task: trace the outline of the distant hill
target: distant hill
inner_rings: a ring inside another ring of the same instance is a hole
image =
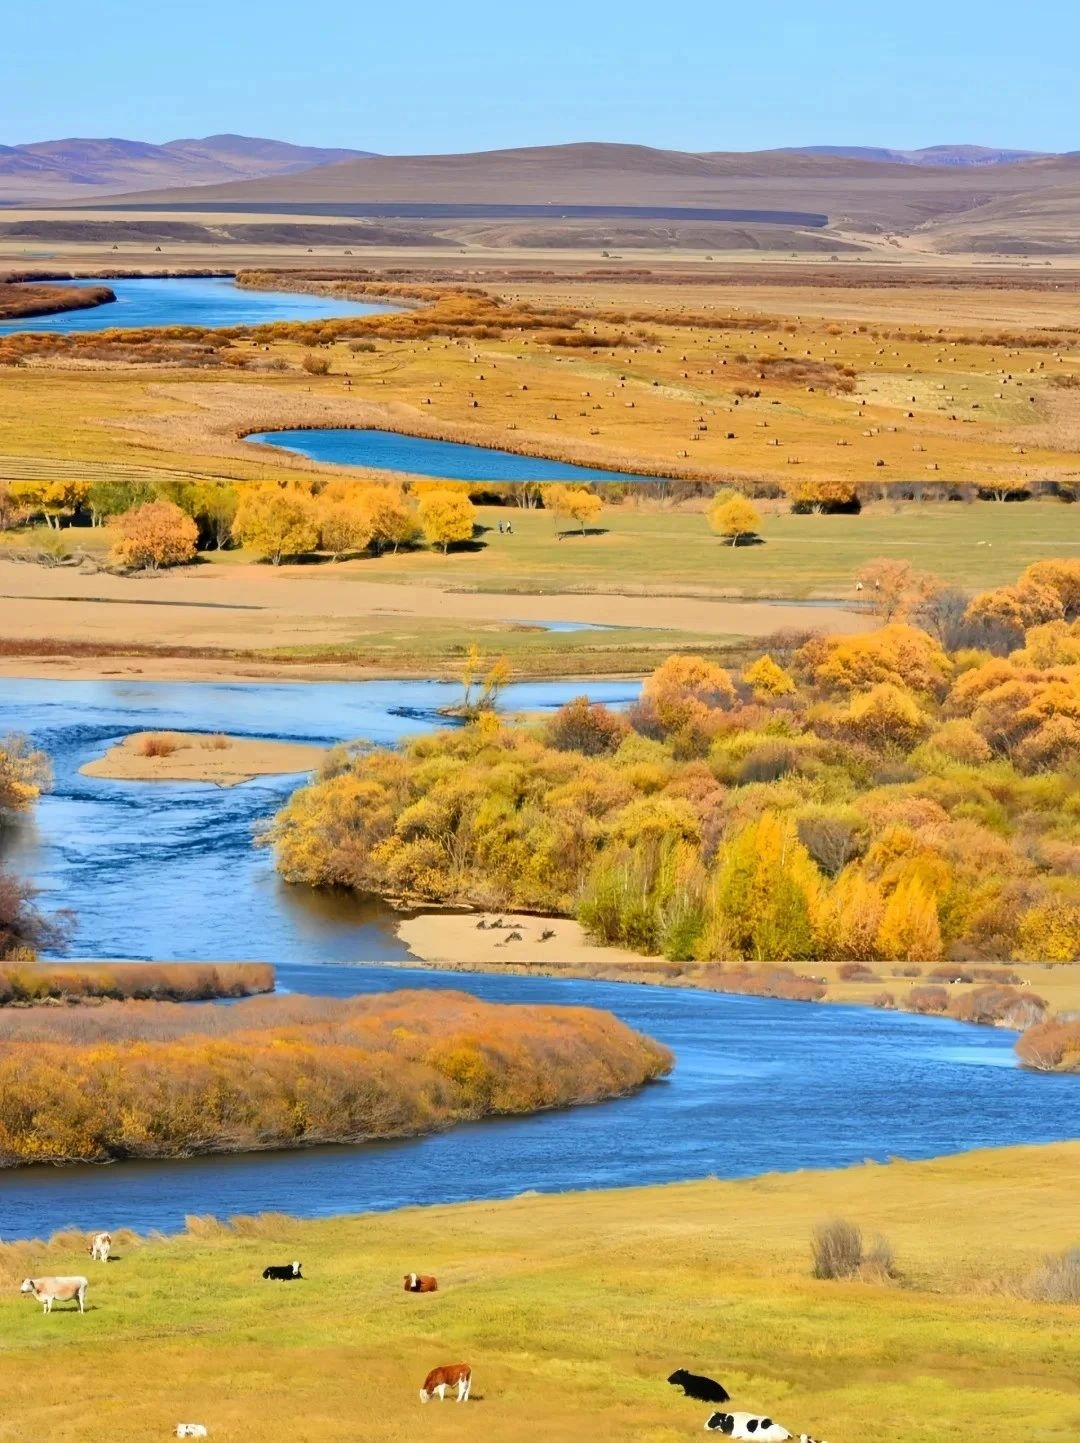
[[[992,148],[973,145],[939,145],[912,150],[850,146],[815,146],[794,148],[792,153],[869,160],[887,163],[920,166],[940,166],[975,167],[1008,165],[1018,161],[1047,158],[1048,153],[1024,150]]]
[[[129,203],[198,211],[290,212],[325,217],[455,216],[473,218],[504,215],[507,207],[529,207],[555,222],[571,220],[573,207],[649,209],[651,218],[690,219],[706,210],[757,223],[791,224],[794,216],[819,217],[814,228],[838,235],[908,234],[995,205],[1008,206],[1009,198],[1075,183],[1078,162],[1072,157],[1038,157],[997,164],[902,164],[876,158],[787,150],[752,152],[678,152],[641,146],[592,142],[453,155],[369,156],[255,180],[132,196]]]
[[[280,141],[226,134],[197,139],[180,139],[160,145],[118,138],[98,139],[69,138],[14,146],[0,145],[0,202],[30,204],[41,201],[89,199],[107,194],[178,188],[293,174],[309,168],[366,156],[366,151],[298,146]]]

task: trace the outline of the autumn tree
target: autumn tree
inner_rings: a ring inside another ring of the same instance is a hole
[[[794,679],[766,653],[745,669],[742,675],[743,682],[751,688],[755,700],[766,702],[793,694],[797,689]]]
[[[22,524],[26,519],[28,512],[25,504],[18,500],[9,483],[0,480],[0,530],[6,530]]]
[[[370,507],[360,488],[355,488],[353,493],[340,499],[321,499],[317,509],[320,549],[329,552],[336,561],[346,553],[367,549],[374,533],[374,521]]]
[[[820,880],[807,851],[797,838],[791,819],[769,812],[742,830],[722,851],[710,898],[713,938],[708,949],[716,956],[732,956],[763,961],[785,961],[812,957],[815,951],[814,916],[820,898]]]
[[[938,913],[933,897],[924,882],[915,875],[900,882],[885,903],[876,941],[877,954],[884,959],[902,961],[935,961],[940,959],[943,951]]]
[[[145,503],[121,515],[115,522],[115,538],[110,549],[110,557],[127,568],[155,570],[189,562],[195,554],[198,529],[192,518],[171,502],[159,500]]]
[[[90,485],[85,503],[90,512],[93,527],[102,526],[109,520],[156,499],[155,487],[148,482],[114,480],[110,481],[96,481]]]
[[[734,548],[742,539],[752,537],[758,534],[761,524],[760,514],[750,501],[737,493],[719,492],[713,500],[708,511],[708,521],[713,532],[730,541]]]
[[[556,483],[543,488],[544,506],[552,512],[556,537],[561,537],[559,522],[560,515],[566,515],[579,523],[581,533],[585,534],[586,526],[598,518],[602,509],[602,502],[600,496],[586,490]]]
[[[200,545],[220,551],[229,545],[239,502],[239,492],[232,483],[210,481],[191,484],[185,487],[177,502],[195,521],[199,530]]]
[[[856,509],[857,493],[854,483],[826,478],[808,478],[799,480],[787,489],[792,511],[798,513],[821,513],[838,510]]]
[[[314,505],[310,496],[295,488],[282,488],[273,483],[243,488],[232,529],[240,543],[278,566],[284,557],[299,555],[316,550],[319,534]]]
[[[366,500],[372,527],[371,545],[380,550],[389,549],[396,554],[400,546],[414,543],[421,533],[419,522],[400,487],[391,485],[365,487]]]
[[[451,545],[463,543],[472,539],[474,533],[475,511],[472,503],[463,490],[435,489],[422,493],[418,507],[419,520],[425,537],[430,545],[440,548],[445,555]]]
[[[10,494],[14,501],[32,515],[40,515],[49,526],[59,529],[64,519],[70,520],[76,511],[87,502],[91,489],[91,483],[87,481],[12,481],[7,483]]]
[[[36,907],[36,891],[30,883],[0,865],[0,961],[34,961],[40,949],[60,947],[67,938],[71,923],[71,914],[65,912],[49,918]]]

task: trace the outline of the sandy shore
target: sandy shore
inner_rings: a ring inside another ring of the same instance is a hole
[[[318,768],[327,750],[318,746],[269,740],[172,732],[139,732],[126,737],[103,756],[82,766],[79,771],[88,776],[129,781],[184,781],[211,782],[223,787],[234,786],[257,776],[308,772]],[[157,745],[163,754],[148,754],[149,747]]]
[[[725,990],[715,968],[706,963],[678,963],[590,943],[576,920],[510,914],[454,914],[433,911],[400,922],[396,933],[417,959],[415,963],[390,963],[397,966],[430,965],[453,971],[514,973]],[[911,988],[931,980],[927,977],[899,977],[888,963],[872,964],[877,976],[873,982],[855,982],[838,976],[838,963],[816,962],[796,965],[795,970],[823,982],[827,988],[821,1002],[870,1005],[877,994],[888,990],[900,1011]],[[1080,964],[1001,963],[1050,1004],[1051,1011],[1061,1014],[1080,1009]],[[971,983],[944,983],[951,998],[972,991]],[[498,921],[503,925],[492,930],[491,923]]]
[[[813,629],[834,633],[868,629],[874,618],[842,607],[681,596],[601,594],[545,595],[458,591],[434,585],[368,582],[344,571],[336,576],[312,576],[310,568],[284,566],[270,572],[263,566],[200,567],[166,576],[128,578],[36,566],[0,559],[0,637],[14,641],[75,641],[119,653],[131,645],[249,651],[356,642],[368,620],[385,625],[387,618],[484,624],[572,622],[649,629],[656,627],[714,637],[763,637],[784,629]],[[43,674],[32,657],[3,659],[5,674]],[[103,656],[101,667],[90,657],[91,673],[100,675],[110,658]]]

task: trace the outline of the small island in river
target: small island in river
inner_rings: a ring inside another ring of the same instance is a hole
[[[212,734],[173,732],[136,732],[124,738],[101,757],[84,764],[79,771],[87,776],[127,781],[161,781],[210,782],[231,787],[259,776],[309,772],[318,767],[327,753],[325,747],[310,744]]]
[[[76,310],[89,309],[114,302],[116,298],[114,291],[106,285],[73,286],[54,284],[27,284],[0,280],[0,322],[45,316]]]

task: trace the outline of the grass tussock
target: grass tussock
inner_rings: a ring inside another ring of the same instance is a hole
[[[135,749],[139,755],[154,758],[163,758],[173,755],[180,747],[180,743],[174,738],[161,734],[149,734],[140,738],[136,744]]]
[[[0,1020],[0,1164],[99,1162],[128,1158],[174,1157],[419,1135],[490,1114],[519,1114],[622,1095],[670,1070],[669,1052],[604,1012],[580,1008],[501,1006],[450,993],[402,992],[348,1000],[289,997],[250,1000],[229,1008],[188,1010],[154,1002],[105,1004],[92,1010],[7,1012]]]
[[[813,1232],[811,1242],[814,1278],[821,1280],[859,1279],[880,1284],[886,1282],[895,1275],[895,1260],[891,1242],[882,1235],[878,1235],[869,1249],[865,1247],[861,1228],[851,1221],[838,1218],[818,1225]]]
[[[1046,1303],[1080,1305],[1080,1247],[1075,1247],[1058,1254],[1048,1256],[1022,1279],[1019,1288],[1021,1296],[1032,1301]]]

